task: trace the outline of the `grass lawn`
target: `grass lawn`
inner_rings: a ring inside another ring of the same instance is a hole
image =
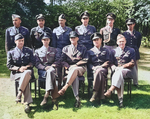
[[[29,118],[42,119],[79,119],[77,118],[86,119],[150,119],[150,82],[148,81],[150,76],[150,66],[149,68],[150,63],[149,61],[150,53],[146,54],[142,53],[141,57],[142,55],[141,61],[139,64],[139,87],[138,89],[133,86],[132,87],[132,96],[131,101],[128,94],[127,93],[127,86],[125,86],[124,99],[124,108],[118,108],[118,102],[117,95],[115,94],[114,93],[110,99],[105,99],[101,104],[100,102],[90,103],[89,100],[87,92],[87,82],[86,80],[86,85],[85,94],[81,96],[81,103],[82,103],[80,108],[74,108],[74,104],[75,100],[72,91],[71,87],[66,91],[65,95],[59,98],[59,109],[57,110],[52,110],[52,104],[50,99],[50,97],[47,105],[43,107],[39,106],[43,98],[44,92],[43,88],[41,91],[42,97],[38,97],[38,95],[36,99],[34,97],[34,91],[32,90],[33,103],[31,106],[31,111],[28,115],[24,111],[24,106],[21,104],[16,104],[14,100],[15,100],[15,89],[14,82],[9,81],[9,75],[10,73],[6,67],[6,55],[4,50],[0,50],[0,83],[0,119],[25,119]],[[147,65],[143,64],[143,61],[148,64]],[[37,78],[37,74],[36,72],[36,76]],[[146,49],[141,49],[144,50]]]

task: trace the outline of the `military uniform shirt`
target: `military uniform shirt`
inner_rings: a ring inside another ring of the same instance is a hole
[[[81,25],[76,27],[75,30],[79,36],[79,40],[78,43],[84,45],[87,49],[88,50],[92,48],[93,46],[93,42],[90,38],[91,35],[96,32],[96,28],[94,26],[90,25],[89,24],[86,28],[83,24]]]
[[[88,51],[88,56],[89,60],[88,58],[88,63],[92,64],[94,66],[102,65],[103,63],[110,60],[110,57],[109,52],[106,48],[102,47],[99,49],[95,46],[93,48]]]
[[[44,33],[45,33],[50,36],[50,40],[52,41],[52,32],[50,28],[49,27],[45,27],[44,25],[44,28],[40,28],[39,26],[32,28],[30,34],[30,36],[32,40],[32,45],[34,49],[35,50],[43,46],[42,40],[41,42],[43,35],[44,37]]]
[[[31,47],[31,42],[29,30],[25,27],[21,26],[18,28],[17,29],[14,25],[13,27],[7,28],[5,34],[5,48],[7,53],[10,49],[17,47],[16,46],[14,39],[15,41],[15,35],[18,35],[16,34],[21,33],[24,37],[24,45],[28,47]]]
[[[142,36],[140,32],[134,30],[133,33],[130,33],[127,29],[127,31],[122,34],[125,36],[127,43],[126,41],[126,46],[130,46],[128,47],[134,48],[136,55],[136,60],[140,59],[139,46],[140,48]]]

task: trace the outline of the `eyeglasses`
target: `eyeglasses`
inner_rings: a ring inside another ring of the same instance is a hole
[[[84,20],[89,19],[87,18],[81,18]]]
[[[129,26],[133,24],[127,24]]]

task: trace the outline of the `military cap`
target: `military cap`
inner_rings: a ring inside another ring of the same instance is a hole
[[[107,13],[106,15],[107,19],[115,19],[116,17],[116,15],[112,13]]]
[[[45,32],[42,38],[43,39],[48,39],[46,38],[50,39],[50,36],[46,33]]]
[[[70,39],[71,38],[74,37],[78,37],[78,35],[75,31],[71,31],[69,34]]]
[[[102,38],[102,35],[98,32],[93,33],[90,37],[92,41],[93,40],[94,40],[98,38]]]
[[[12,14],[12,19],[18,18],[21,19],[21,17],[20,16],[16,14]]]
[[[21,39],[23,39],[24,38],[22,34],[18,33],[20,34],[15,35],[15,41]]]
[[[43,14],[40,14],[36,15],[36,17],[37,21],[39,19],[44,19],[45,21],[45,16]]]
[[[126,38],[121,34],[118,34],[117,39],[118,40],[122,38]]]
[[[129,19],[126,19],[126,24],[132,24],[136,23],[135,19],[131,18],[127,18]]]
[[[88,11],[84,11],[86,12],[81,13],[80,17],[82,18],[80,19],[85,18],[89,18],[89,14]]]
[[[66,19],[65,15],[63,14],[62,13],[59,17],[59,19]]]

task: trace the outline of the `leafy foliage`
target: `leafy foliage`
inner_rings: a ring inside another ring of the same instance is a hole
[[[45,0],[1,0],[0,5],[0,37],[4,38],[5,33],[5,29],[11,26],[12,26],[12,24],[11,15],[14,13],[19,14],[22,18],[22,25],[30,29],[33,27],[37,26],[35,16],[40,13],[45,14],[46,18],[46,24],[44,24],[52,29],[58,26],[58,16],[62,13],[66,15],[67,21],[67,26],[69,26],[74,30],[75,27],[81,24],[80,20],[81,20],[79,16],[83,12],[87,10],[90,14],[90,24],[95,26],[98,32],[100,28],[104,27],[106,23],[106,17],[105,15],[109,12],[113,12],[117,17],[115,21],[115,27],[117,27],[122,30],[122,32],[126,30],[126,26],[125,21],[128,18],[135,18],[137,23],[135,28],[136,30],[141,32],[144,37],[145,35],[148,39],[150,35],[150,5],[150,1],[144,0],[70,0],[50,0],[50,5],[46,5],[43,1]]]

